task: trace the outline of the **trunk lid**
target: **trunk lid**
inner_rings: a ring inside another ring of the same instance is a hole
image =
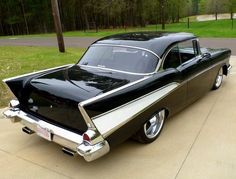
[[[106,71],[102,70],[89,68],[85,67],[80,67],[76,65],[67,69],[62,69],[54,71],[49,73],[45,73],[33,78],[27,82],[21,90],[20,99],[21,108],[25,111],[42,119],[46,121],[68,129],[77,133],[81,134],[87,130],[87,126],[78,108],[78,103],[93,97],[124,85],[141,77],[136,75],[131,75],[115,72]]]

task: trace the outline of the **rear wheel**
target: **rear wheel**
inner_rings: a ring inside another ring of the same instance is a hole
[[[137,133],[134,138],[139,142],[142,143],[150,143],[156,140],[160,134],[164,125],[165,119],[165,110],[162,110],[152,116],[142,127]]]
[[[220,88],[221,84],[222,86],[223,78],[223,67],[221,67],[217,75],[213,86],[213,90],[215,90],[219,88]]]

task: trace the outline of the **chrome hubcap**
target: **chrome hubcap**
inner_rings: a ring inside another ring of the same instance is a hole
[[[223,72],[222,68],[221,68],[217,76],[215,86],[218,87],[220,86],[223,80]]]
[[[164,122],[165,116],[165,111],[163,110],[161,111],[157,114],[155,115],[144,124],[144,132],[147,137],[151,139],[157,136],[160,132]]]

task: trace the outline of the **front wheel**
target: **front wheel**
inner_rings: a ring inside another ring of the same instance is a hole
[[[212,89],[215,90],[219,88],[220,88],[221,84],[222,86],[223,78],[223,68],[221,67],[217,75]]]
[[[150,143],[156,140],[160,134],[164,125],[165,120],[166,116],[165,114],[165,110],[162,110],[152,116],[141,128],[137,133],[134,138],[139,142],[142,143],[146,143],[144,144]]]

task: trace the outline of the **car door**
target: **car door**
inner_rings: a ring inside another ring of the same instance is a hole
[[[194,39],[195,40],[189,40],[178,44],[181,61],[182,63],[178,70],[182,72],[184,79],[187,84],[187,104],[189,104],[195,101],[196,100],[209,90],[209,83],[211,76],[210,76],[208,71],[206,70],[209,64],[208,63],[208,59],[207,59],[201,55],[198,44],[198,41]]]
[[[179,67],[181,66],[181,62],[179,52],[178,45],[174,45],[164,56],[164,59],[162,65],[163,70],[175,71],[174,75],[172,78],[172,82],[176,82],[181,83],[183,80],[183,75],[181,69],[181,67],[179,71]],[[168,99],[168,105],[171,111],[171,114],[173,114],[181,110],[186,104],[187,87],[187,83],[183,83],[185,84],[180,84],[180,86],[176,89],[172,95],[171,96],[169,101]]]

